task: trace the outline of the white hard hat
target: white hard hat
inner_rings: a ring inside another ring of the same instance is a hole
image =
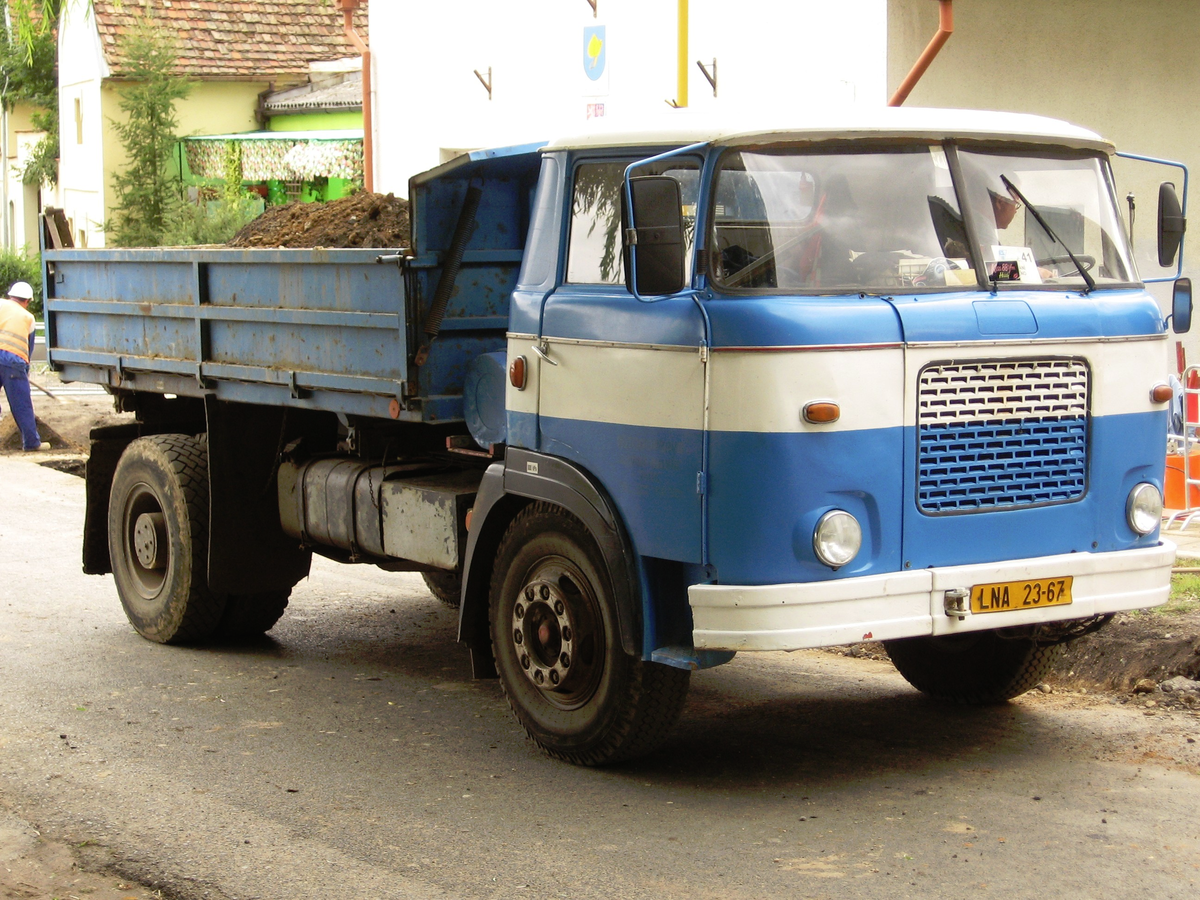
[[[33,289],[27,282],[19,281],[12,284],[7,293],[7,297],[27,301],[33,300]]]

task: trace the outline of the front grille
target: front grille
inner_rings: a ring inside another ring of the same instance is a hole
[[[1089,371],[1083,359],[1020,359],[961,362],[952,361],[928,363],[918,375],[918,506],[926,513],[975,512],[1074,501],[1086,491]]]

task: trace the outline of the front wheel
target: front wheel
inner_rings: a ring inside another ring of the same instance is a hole
[[[203,440],[179,434],[151,436],[132,441],[117,463],[110,495],[108,533],[111,566],[121,602],[131,623],[141,636],[160,643],[198,642],[210,636],[221,622],[225,598],[213,594],[207,587],[208,501],[207,449]]]
[[[690,676],[688,671],[663,666],[627,655],[621,647],[612,584],[602,554],[582,522],[551,504],[536,503],[524,509],[510,524],[499,549],[491,585],[489,615],[495,662],[508,703],[529,736],[550,755],[576,764],[595,765],[619,762],[647,754],[662,742],[682,711]]]
[[[1058,646],[1040,644],[1029,638],[1004,638],[992,630],[947,636],[910,638],[883,642],[898,671],[912,686],[936,699],[957,703],[981,705],[1007,701],[1034,688],[1050,670],[1057,655]]]

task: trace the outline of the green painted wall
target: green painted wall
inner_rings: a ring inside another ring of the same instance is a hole
[[[269,130],[273,132],[360,129],[364,126],[361,111],[348,111],[346,112],[316,113],[292,115],[276,115],[270,119]]]

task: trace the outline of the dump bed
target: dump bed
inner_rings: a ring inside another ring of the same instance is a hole
[[[517,148],[507,153],[470,154],[412,180],[413,249],[45,249],[47,356],[65,380],[96,382],[118,389],[187,395],[215,394],[219,399],[257,404],[294,406],[408,421],[443,422],[462,418],[462,387],[469,362],[481,354],[505,349],[509,297],[518,275],[539,159],[533,148]],[[470,187],[481,191],[457,275],[452,281],[440,329],[432,343],[424,330]]]

